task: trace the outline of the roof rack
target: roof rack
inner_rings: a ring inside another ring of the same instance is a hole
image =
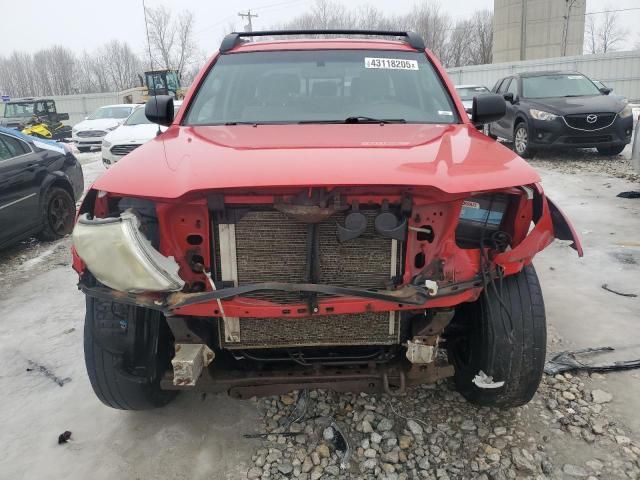
[[[287,30],[265,31],[241,32],[234,32],[226,35],[221,44],[219,49],[220,53],[225,53],[241,43],[242,38],[249,37],[279,36],[298,35],[340,35],[342,34],[349,35],[385,36],[398,37],[405,37],[408,44],[413,48],[420,51],[425,51],[425,44],[421,36],[414,32],[408,31],[392,31],[370,30],[327,29],[321,30]]]

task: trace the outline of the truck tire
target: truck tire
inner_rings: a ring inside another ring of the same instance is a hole
[[[170,360],[172,353],[172,336],[165,320],[160,312],[94,298],[87,296],[84,335],[85,364],[93,390],[102,403],[113,408],[127,410],[144,410],[164,406],[174,398],[177,392],[161,390],[160,381],[165,371],[171,367]]]
[[[482,406],[503,407],[517,407],[529,402],[537,390],[543,373],[546,349],[546,323],[544,303],[537,275],[533,266],[529,264],[520,273],[505,278],[502,282],[502,305],[496,292],[501,290],[497,280],[495,290],[489,285],[487,295],[483,295],[475,302],[464,304],[456,313],[453,322],[464,334],[453,338],[449,343],[449,355],[455,367],[454,379],[458,390],[468,401]],[[481,371],[492,377],[493,382],[505,382],[499,388],[481,388],[474,383],[474,379]]]
[[[597,151],[602,155],[607,156],[615,156],[619,154],[625,149],[626,145],[627,144],[623,144],[621,145],[617,145],[605,147],[597,147]]]

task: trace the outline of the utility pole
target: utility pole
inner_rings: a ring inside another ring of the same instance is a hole
[[[565,0],[566,4],[566,14],[564,17],[564,22],[562,36],[561,56],[566,56],[569,34],[568,36],[569,30],[570,20],[571,14],[571,10],[576,0]]]
[[[245,13],[239,12],[238,15],[239,16],[243,18],[246,17],[248,21],[247,25],[245,27],[245,31],[251,32],[253,31],[252,24],[252,18],[256,18],[259,16],[256,14],[252,14],[250,9]]]
[[[521,17],[520,48],[520,60],[526,60],[526,44],[527,42],[526,37],[527,9],[526,0],[522,0],[521,9]]]

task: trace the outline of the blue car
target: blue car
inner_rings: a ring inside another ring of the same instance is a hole
[[[37,235],[44,240],[54,240],[69,234],[73,227],[76,210],[75,205],[83,192],[84,186],[83,172],[80,164],[67,145],[24,135],[16,130],[0,127],[0,249],[18,242],[33,235]]]

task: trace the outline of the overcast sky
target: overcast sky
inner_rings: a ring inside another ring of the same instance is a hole
[[[0,33],[0,55],[5,55],[17,49],[32,52],[53,44],[60,44],[80,53],[83,49],[91,50],[114,38],[128,41],[137,53],[144,54],[146,46],[142,0],[110,0],[106,1],[66,0],[59,2],[43,2],[39,0],[18,0],[2,6]],[[157,6],[162,4],[176,11],[188,9],[194,12],[196,20],[196,39],[201,49],[208,55],[215,50],[229,25],[241,30],[243,23],[236,13],[250,8],[260,16],[253,20],[254,29],[264,29],[284,21],[303,12],[313,4],[313,0],[146,0],[147,6]],[[469,16],[473,11],[484,8],[493,9],[493,0],[441,0],[442,9],[456,19]],[[342,3],[353,6],[368,3],[390,13],[404,13],[409,11],[416,0],[342,0]],[[630,47],[640,40],[640,9],[618,13],[621,23],[630,32],[627,46]],[[587,12],[596,12],[604,10],[640,7],[640,0],[587,0]],[[16,14],[16,21],[11,20],[11,14]]]

